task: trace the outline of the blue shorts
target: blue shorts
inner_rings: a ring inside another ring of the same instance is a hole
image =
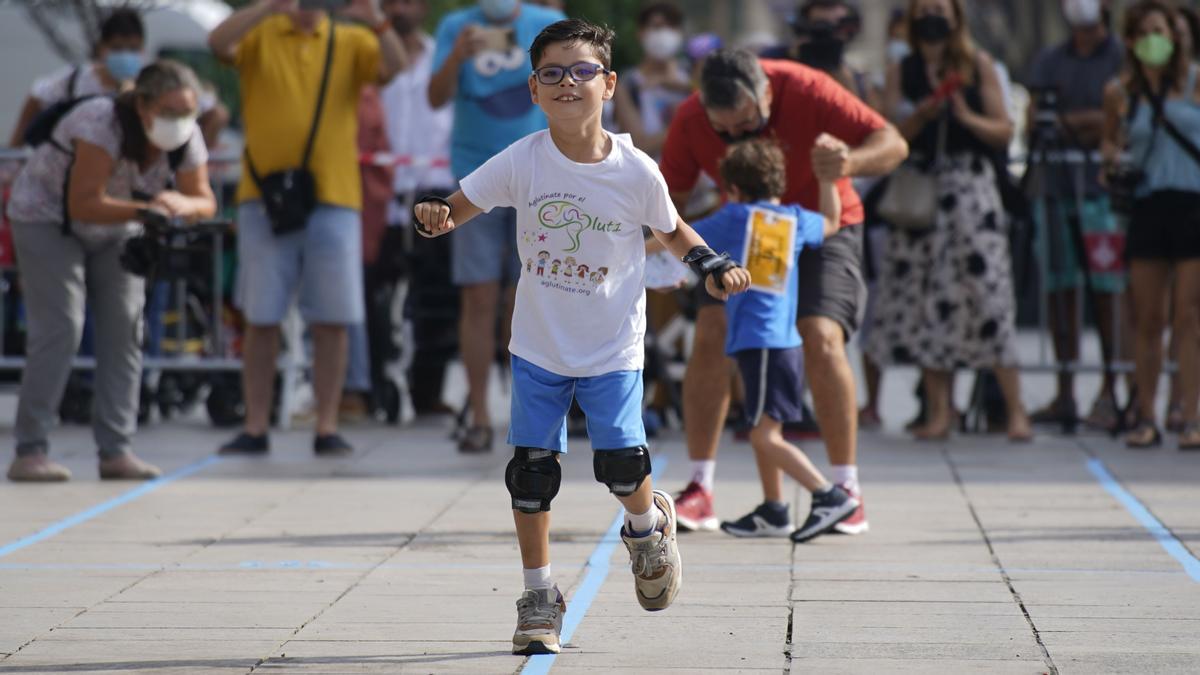
[[[514,286],[520,274],[520,263],[516,245],[516,211],[512,208],[497,208],[477,216],[450,235],[452,282],[459,287],[494,282],[499,282]]]
[[[251,325],[263,326],[278,325],[283,321],[294,294],[299,293],[299,311],[308,323],[343,325],[361,323],[365,317],[363,277],[361,218],[359,212],[348,208],[319,204],[303,230],[279,236],[273,233],[262,202],[256,200],[239,205],[237,215],[238,257],[237,303]]]
[[[801,347],[785,349],[749,349],[737,352],[733,355],[737,362],[743,381],[745,392],[744,398],[745,414],[751,424],[756,426],[764,415],[780,423],[803,421],[803,399],[804,383],[803,352]]]
[[[565,454],[567,450],[566,417],[574,395],[587,418],[587,429],[594,451],[612,450],[644,446],[647,442],[642,416],[643,380],[641,371],[617,371],[593,377],[566,377],[551,372],[513,355],[511,420],[507,443],[514,446],[544,449]]]

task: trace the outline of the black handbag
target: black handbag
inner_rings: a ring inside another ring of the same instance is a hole
[[[253,164],[247,142],[244,152],[247,168],[261,195],[265,209],[275,235],[283,235],[304,229],[310,216],[317,206],[316,179],[308,168],[325,100],[335,41],[335,24],[331,21],[326,54],[313,122],[306,143],[300,166],[271,173],[261,177]]]

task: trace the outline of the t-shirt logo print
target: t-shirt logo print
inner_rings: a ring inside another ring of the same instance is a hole
[[[547,202],[541,205],[538,210],[537,220],[542,227],[554,230],[560,229],[564,230],[570,240],[570,246],[562,250],[566,253],[575,253],[579,251],[582,245],[581,237],[583,232],[587,230],[595,230],[600,232],[613,233],[621,231],[621,223],[605,222],[584,212],[579,206],[569,201],[556,200]]]

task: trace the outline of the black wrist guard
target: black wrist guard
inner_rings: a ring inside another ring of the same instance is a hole
[[[715,284],[722,291],[726,290],[722,281],[722,276],[726,271],[737,268],[738,264],[732,260],[727,253],[717,254],[710,248],[706,246],[695,246],[681,260],[699,277],[702,283],[708,276],[713,276]]]
[[[432,202],[442,204],[452,211],[452,207],[449,201],[441,197],[434,195],[426,195],[419,198],[413,205],[413,223],[415,228],[426,235],[431,237],[435,234],[428,226],[422,223],[417,219],[415,211],[416,206],[425,203]]]

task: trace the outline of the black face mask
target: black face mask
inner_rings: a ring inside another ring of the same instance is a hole
[[[914,36],[921,42],[936,43],[944,41],[950,37],[952,30],[949,20],[945,17],[937,15],[927,15],[916,19],[913,23]]]
[[[833,71],[841,66],[845,47],[845,42],[833,36],[812,39],[799,45],[798,58],[800,62],[813,68],[825,71]]]
[[[734,136],[726,131],[716,131],[717,134],[725,144],[730,145],[755,138],[762,135],[766,130],[768,124],[768,120],[762,117],[759,111],[760,121],[758,125],[755,129],[743,133],[739,136]]]

